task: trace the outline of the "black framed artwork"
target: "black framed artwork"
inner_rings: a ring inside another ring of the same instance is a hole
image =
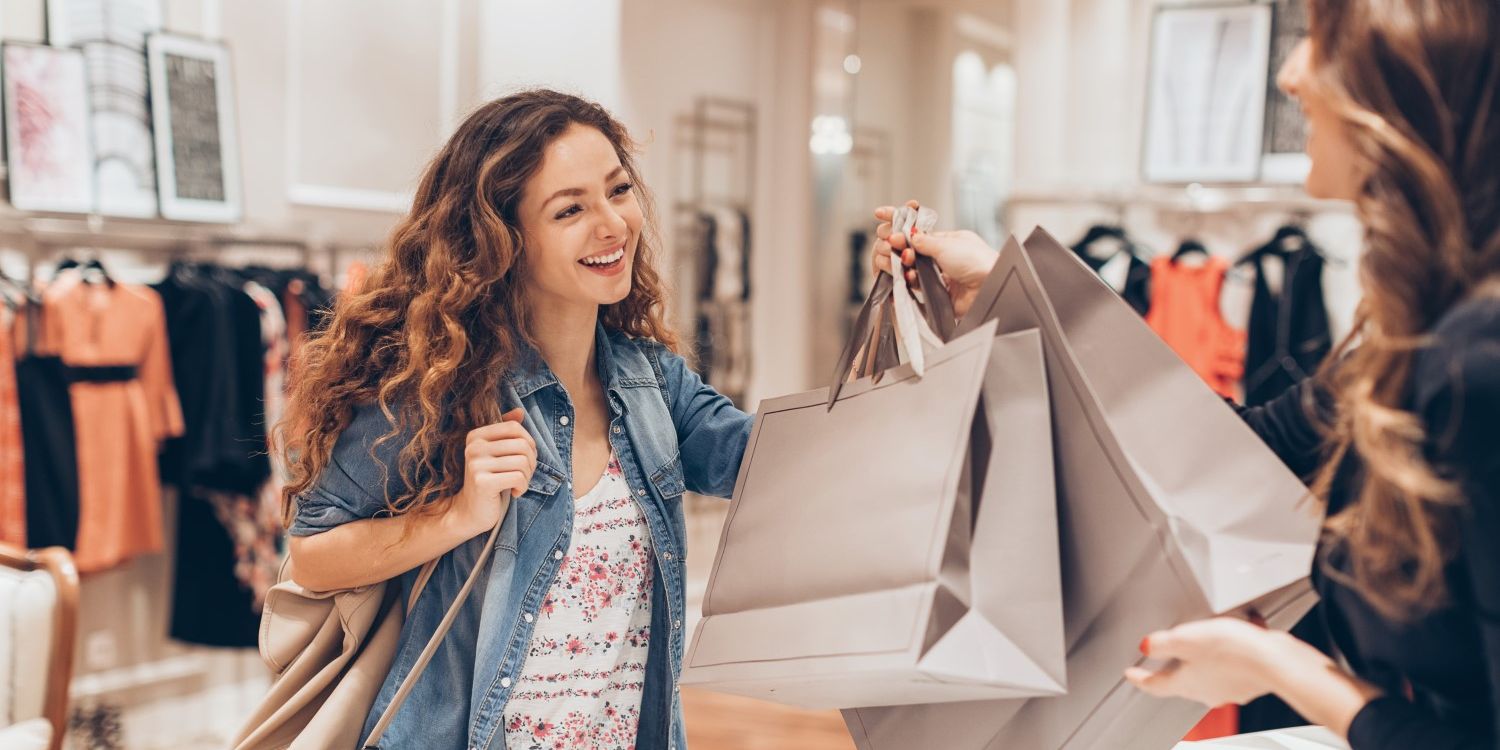
[[[168,34],[152,34],[146,40],[161,216],[186,221],[235,222],[242,216],[242,200],[233,88],[228,49],[220,43]]]

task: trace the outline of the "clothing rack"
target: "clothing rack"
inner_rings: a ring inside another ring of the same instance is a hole
[[[682,187],[674,206],[678,212],[693,212],[710,203],[748,207],[754,199],[756,180],[757,107],[752,102],[709,96],[701,96],[694,99],[692,111],[675,118],[675,142],[686,166],[686,174],[679,170],[679,183]],[[725,178],[720,185],[710,186],[710,160],[721,161]]]

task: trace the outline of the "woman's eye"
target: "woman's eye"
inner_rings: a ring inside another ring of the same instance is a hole
[[[574,204],[558,213],[555,218],[560,220],[572,217],[582,210],[581,206]]]
[[[615,188],[612,192],[612,196],[617,197],[626,193],[633,189],[633,183],[623,183]]]

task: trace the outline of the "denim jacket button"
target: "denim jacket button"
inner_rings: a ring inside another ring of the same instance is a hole
[[[664,552],[664,558],[669,561],[673,560],[674,554],[669,550]]]
[[[534,617],[530,612],[523,614],[523,618],[527,623],[531,623],[534,621]]]
[[[559,418],[559,423],[564,426],[566,426],[571,422],[568,416],[564,415]]]
[[[556,550],[554,553],[554,560],[562,560],[565,554],[560,550]]]
[[[512,682],[509,677],[501,678],[500,684],[502,688],[508,688],[511,686]]]
[[[637,491],[637,495],[640,496],[645,496],[646,494],[646,490],[644,489],[638,489]]]
[[[613,427],[613,433],[617,434],[621,434],[623,430],[620,426],[617,425]]]

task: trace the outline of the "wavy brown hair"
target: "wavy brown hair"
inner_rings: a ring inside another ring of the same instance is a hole
[[[634,260],[631,289],[625,300],[600,309],[601,324],[634,338],[651,338],[675,350],[678,340],[666,322],[664,284],[655,267],[657,241],[653,208],[633,158],[634,143],[625,129],[605,108],[580,98],[548,90],[529,90],[490,102],[469,115],[424,171],[409,214],[394,227],[387,252],[360,292],[339,299],[327,328],[311,337],[299,351],[285,414],[277,429],[277,444],[292,472],[282,499],[283,521],[290,524],[297,497],[312,488],[358,405],[377,403],[394,427],[381,441],[407,436],[396,468],[407,491],[386,499],[388,513],[440,512],[463,485],[463,445],[468,431],[500,419],[499,384],[524,346],[535,347],[526,300],[527,253],[517,212],[527,182],[540,170],[547,147],[573,125],[599,130],[612,144],[636,191],[646,218]]]
[[[1422,615],[1447,602],[1444,572],[1455,551],[1462,499],[1454,478],[1429,462],[1431,440],[1419,415],[1409,409],[1413,361],[1442,316],[1464,298],[1487,292],[1500,267],[1500,123],[1496,97],[1500,71],[1500,9],[1495,0],[1309,0],[1314,84],[1329,96],[1351,136],[1365,180],[1355,203],[1367,231],[1359,272],[1364,292],[1354,329],[1322,371],[1338,404],[1329,431],[1330,455],[1314,487],[1326,499],[1349,455],[1359,456],[1361,469],[1354,478],[1355,501],[1327,521],[1327,533],[1347,557],[1347,572],[1338,574],[1384,614],[1400,621]]]

